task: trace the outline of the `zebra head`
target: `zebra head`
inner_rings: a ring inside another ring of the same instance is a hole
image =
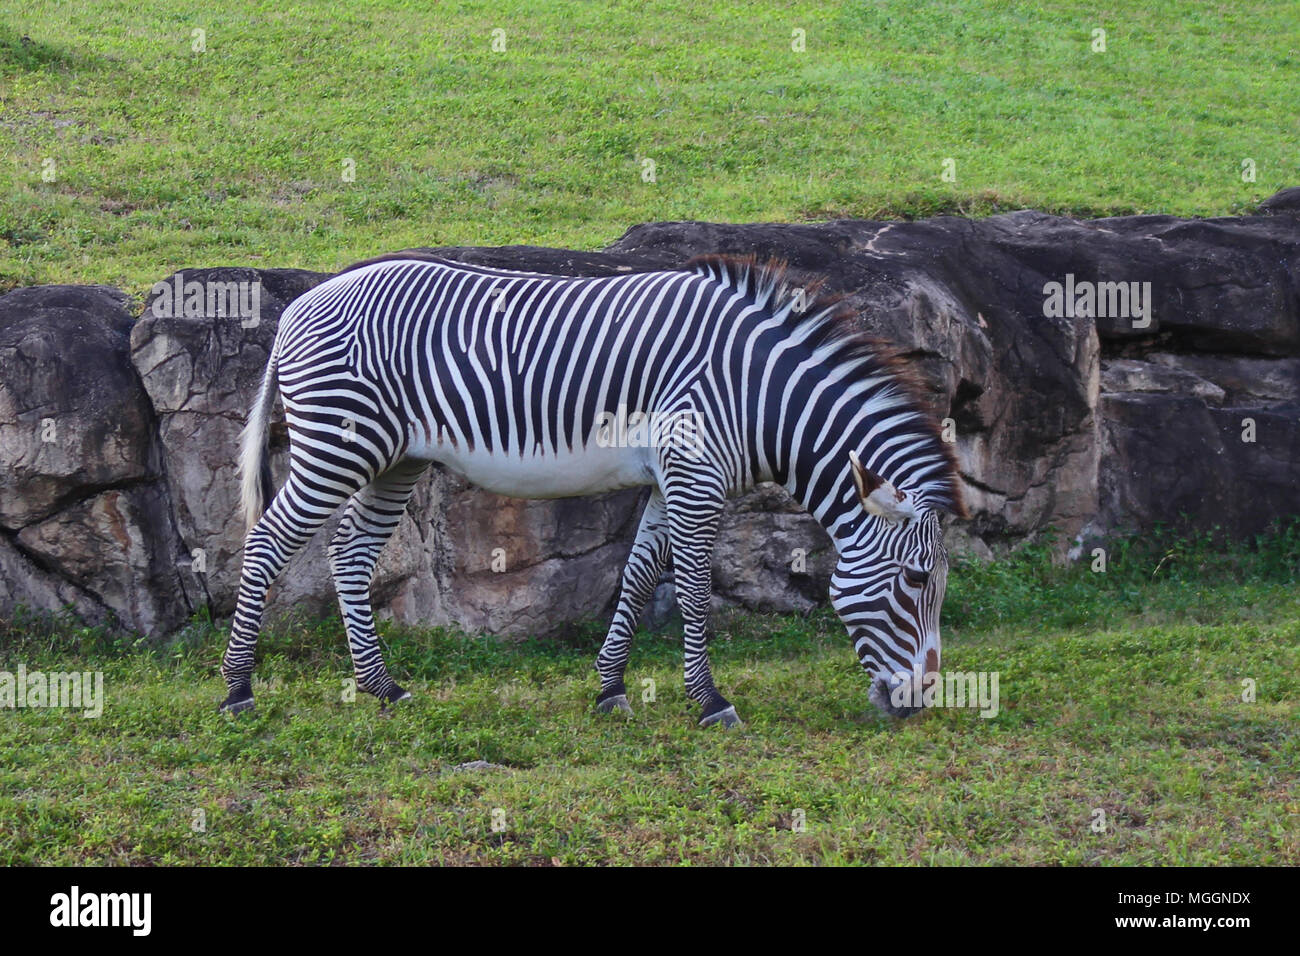
[[[842,548],[830,588],[831,603],[850,633],[861,663],[872,681],[868,697],[884,713],[905,718],[921,709],[924,675],[940,671],[939,613],[946,587],[948,561],[942,540],[939,513],[912,492],[900,490],[862,465],[855,453],[850,453],[852,472],[859,499],[869,516],[851,543]]]

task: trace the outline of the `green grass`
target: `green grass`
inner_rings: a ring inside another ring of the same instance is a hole
[[[0,288],[41,282],[104,281],[138,292],[178,267],[228,265],[334,268],[358,258],[413,245],[532,243],[595,249],[646,220],[784,221],[990,212],[1027,206],[1081,215],[1145,212],[1203,215],[1237,213],[1300,178],[1295,101],[1300,3],[1267,0],[1209,3],[1180,0],[1111,4],[887,0],[842,3],[465,3],[419,6],[390,0],[351,4],[246,2],[213,7],[158,0],[107,0],[90,5],[14,0],[0,23]],[[1090,49],[1095,28],[1107,30],[1105,53]],[[492,30],[505,30],[506,52],[491,51]],[[792,51],[793,30],[806,30],[806,52]],[[956,182],[940,179],[946,158],[956,160]],[[191,52],[197,28],[206,30],[206,53]],[[1257,179],[1244,183],[1240,164],[1254,159]],[[355,161],[355,183],[341,178],[346,159]],[[656,182],[642,181],[646,159],[655,162]],[[54,182],[42,181],[45,160],[54,161]]]
[[[741,863],[1300,864],[1298,717],[1300,713],[1300,530],[1293,528],[1248,547],[1223,551],[1170,537],[1114,547],[1107,573],[1053,565],[1047,547],[1029,548],[996,565],[958,564],[952,575],[945,615],[945,669],[998,671],[1002,710],[990,720],[971,710],[939,710],[902,722],[878,716],[865,700],[866,684],[838,623],[825,611],[803,618],[734,614],[721,620],[713,654],[716,675],[747,721],[741,731],[699,730],[679,682],[680,647],[671,635],[639,635],[628,677],[637,714],[627,721],[593,714],[595,626],[565,641],[512,644],[410,628],[387,628],[391,664],[417,696],[387,718],[369,698],[345,704],[340,690],[349,672],[338,621],[286,626],[263,639],[257,712],[232,719],[213,712],[224,689],[212,670],[225,634],[201,622],[165,648],[29,620],[0,633],[2,668],[103,669],[108,703],[98,720],[47,710],[0,711],[0,864]],[[657,684],[654,703],[638,701],[646,678]],[[1255,681],[1256,701],[1241,699],[1245,679]],[[1093,831],[1096,810],[1105,810],[1105,832]],[[478,759],[500,769],[456,769]]]

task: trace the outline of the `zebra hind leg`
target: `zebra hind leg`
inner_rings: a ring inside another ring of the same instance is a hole
[[[227,683],[228,695],[218,708],[221,712],[236,713],[253,708],[252,677],[256,647],[268,590],[273,582],[348,495],[341,491],[324,492],[317,487],[306,484],[292,471],[286,483],[246,537],[237,603],[232,621],[230,638],[222,660],[221,672]]]
[[[642,514],[636,538],[623,573],[618,604],[608,632],[597,658],[596,667],[601,679],[601,690],[596,702],[597,711],[604,713],[618,712],[631,715],[632,711],[627,698],[624,676],[631,644],[641,612],[657,585],[668,558],[669,542],[663,498],[656,488]]]
[[[372,610],[370,588],[379,555],[400,522],[416,484],[428,467],[428,462],[407,461],[394,466],[352,497],[332,538],[329,550],[329,560],[347,636],[358,688],[378,698],[382,708],[412,696],[393,680],[383,659]]]

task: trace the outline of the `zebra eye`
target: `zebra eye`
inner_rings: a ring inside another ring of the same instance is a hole
[[[922,588],[928,583],[930,576],[930,572],[905,566],[903,569],[903,575],[908,584],[917,588]]]

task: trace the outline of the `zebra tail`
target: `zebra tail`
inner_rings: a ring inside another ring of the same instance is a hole
[[[273,347],[256,401],[250,411],[247,423],[241,433],[241,444],[239,460],[239,470],[241,481],[241,503],[247,532],[253,528],[274,493],[268,450],[268,425],[276,394],[276,375],[279,351]]]

